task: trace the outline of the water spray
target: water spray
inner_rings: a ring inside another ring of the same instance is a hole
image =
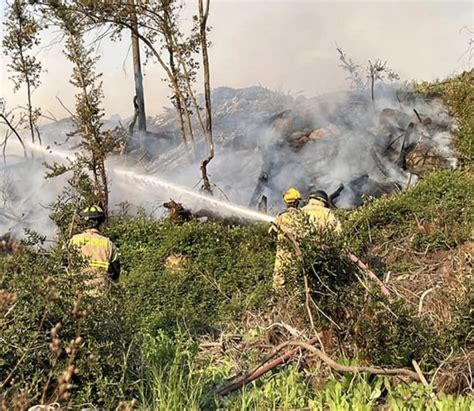
[[[139,183],[145,183],[157,187],[195,199],[207,204],[211,208],[223,212],[225,211],[233,215],[238,215],[251,220],[270,222],[274,222],[274,217],[225,201],[219,200],[203,194],[195,192],[188,188],[165,180],[153,175],[147,175],[138,173],[132,170],[119,167],[109,168],[110,172],[118,176],[121,176]],[[67,160],[71,157],[71,153],[60,150],[53,149],[50,147],[39,146],[30,142],[27,147],[41,153],[59,157],[63,159]]]
[[[236,205],[228,202],[216,199],[200,193],[195,192],[185,187],[161,179],[156,176],[151,175],[139,174],[133,171],[120,168],[117,168],[112,171],[117,175],[121,175],[130,179],[156,186],[166,189],[168,191],[179,193],[204,202],[216,209],[221,210],[225,210],[233,214],[236,214],[249,219],[270,222],[274,221],[274,217],[255,211],[251,210],[245,207]]]

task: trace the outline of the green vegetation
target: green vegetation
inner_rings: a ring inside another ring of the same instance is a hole
[[[474,204],[474,180],[471,172],[464,170],[448,171],[444,170],[430,173],[414,187],[395,196],[369,201],[365,206],[351,212],[347,217],[346,226],[349,232],[351,245],[362,250],[373,249],[375,244],[379,246],[386,239],[390,239],[392,250],[395,244],[403,246],[406,252],[419,251],[426,252],[441,249],[450,249],[470,240],[474,220],[472,211]]]
[[[107,233],[118,243],[126,274],[125,300],[135,315],[132,322],[150,331],[156,332],[159,328],[172,329],[177,322],[181,321],[198,328],[237,318],[242,312],[263,307],[271,294],[270,288],[273,265],[274,246],[266,231],[269,227],[259,224],[246,227],[226,227],[217,223],[201,224],[194,222],[177,225],[170,221],[155,221],[143,216],[138,218],[118,220],[111,224]]]
[[[132,346],[132,333],[124,319],[119,302],[121,292],[115,290],[108,296],[92,297],[84,285],[88,275],[80,272],[83,262],[75,256],[68,256],[66,251],[59,247],[48,250],[43,249],[37,239],[32,238],[30,246],[17,256],[1,260],[0,326],[1,330],[0,361],[1,389],[4,409],[13,409],[11,404],[15,404],[15,409],[21,409],[33,403],[61,401],[66,402],[71,395],[71,382],[74,386],[73,396],[76,403],[92,403],[96,406],[110,408],[118,392],[125,396],[128,384],[124,378],[133,369],[126,363],[125,355]],[[58,377],[70,369],[72,377],[61,383]],[[64,391],[61,399],[61,386]]]
[[[228,374],[231,368],[229,363],[208,361],[204,363],[197,358],[197,345],[179,333],[174,340],[161,333],[156,337],[147,336],[146,343],[148,353],[146,369],[152,373],[146,377],[147,387],[142,387],[142,409],[164,410],[175,409],[197,410],[202,409],[218,409],[235,410],[260,409],[264,410],[281,409],[302,409],[338,411],[343,410],[369,410],[386,403],[395,410],[414,410],[418,409],[437,410],[467,410],[471,403],[468,397],[441,394],[438,399],[432,399],[432,389],[425,389],[421,384],[393,385],[388,378],[372,378],[365,374],[356,376],[348,374],[336,376],[327,380],[318,389],[314,389],[315,377],[301,372],[294,366],[289,366],[265,377],[236,394],[225,397],[217,397],[209,394],[209,388]],[[147,401],[147,395],[152,397],[153,401]]]
[[[38,237],[32,234],[19,255],[0,258],[0,376],[2,409],[23,409],[42,402],[58,402],[64,406],[108,409],[134,407],[145,410],[260,409],[368,410],[383,407],[393,410],[464,410],[473,408],[472,391],[465,367],[473,355],[472,279],[472,244],[474,187],[472,172],[472,72],[457,78],[433,85],[423,84],[418,89],[445,97],[460,123],[457,142],[464,165],[457,171],[438,170],[427,174],[415,187],[392,197],[368,200],[366,204],[353,212],[339,212],[345,228],[342,238],[311,231],[301,245],[305,260],[304,270],[316,304],[309,318],[301,270],[295,270],[286,298],[275,301],[270,290],[275,244],[265,223],[232,228],[216,223],[154,221],[144,215],[110,220],[106,232],[120,247],[124,274],[108,295],[92,296],[84,285],[83,261],[59,244],[46,250]],[[314,358],[300,358],[278,368],[239,391],[221,398],[215,390],[233,375],[253,368],[275,345],[292,338],[290,330],[298,330],[309,336],[321,330],[326,351],[340,363],[367,364],[383,367],[411,367],[414,359],[420,364],[430,386],[362,373],[356,375],[333,371]],[[363,258],[379,276],[388,275],[395,297],[389,302],[343,255],[348,249]]]
[[[415,90],[435,97],[441,97],[448,105],[452,114],[459,120],[459,129],[457,133],[456,144],[462,159],[468,164],[472,165],[474,158],[474,69],[469,72],[466,72],[459,76],[442,81],[431,83],[425,82],[415,85]]]

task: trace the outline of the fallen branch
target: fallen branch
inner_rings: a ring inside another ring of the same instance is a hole
[[[216,392],[219,395],[224,396],[229,394],[257,379],[269,371],[282,364],[287,362],[292,357],[296,354],[301,351],[300,347],[293,348],[264,366],[261,366],[272,358],[282,349],[290,344],[289,342],[285,342],[277,347],[262,363],[251,371],[246,375],[222,388]],[[313,337],[307,344],[313,344],[317,342],[317,337]]]
[[[306,342],[300,341],[292,341],[286,342],[278,346],[272,354],[258,366],[241,378],[221,388],[215,393],[222,396],[227,395],[235,391],[252,382],[279,365],[286,363],[290,358],[300,351],[300,349],[304,349],[318,356],[320,360],[333,369],[340,372],[347,372],[357,374],[364,372],[376,375],[380,375],[405,376],[417,381],[423,381],[418,373],[405,368],[395,368],[391,369],[365,366],[347,366],[338,363],[321,350],[313,346],[318,340],[318,337],[313,337],[310,341]],[[294,346],[296,347],[264,366],[265,362],[274,357],[278,351],[288,346]]]
[[[416,360],[412,360],[412,364],[419,378],[419,379],[425,387],[428,387],[429,385],[419,365]]]
[[[368,275],[368,277],[378,285],[381,291],[385,296],[390,297],[390,292],[379,278],[369,269],[365,263],[364,263],[357,257],[353,254],[352,253],[348,253],[347,255],[349,259],[353,262],[363,271]]]
[[[347,372],[356,374],[364,372],[376,375],[380,375],[405,376],[417,381],[421,381],[419,375],[414,371],[404,368],[395,368],[391,369],[365,366],[347,366],[338,363],[319,349],[306,342],[294,341],[288,344],[302,348],[303,348],[315,354],[325,363],[333,369],[340,372]]]
[[[417,361],[416,360],[412,360],[412,364],[420,380],[424,387],[428,388],[429,386],[429,384],[424,375]],[[432,399],[436,399],[437,398],[435,393],[431,391],[430,396]]]

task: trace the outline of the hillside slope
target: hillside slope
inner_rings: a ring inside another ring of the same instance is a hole
[[[275,244],[266,224],[233,227],[215,223],[156,221],[144,215],[132,218],[118,217],[111,221],[106,232],[119,244],[124,268],[122,279],[109,295],[93,299],[84,294],[81,260],[68,255],[61,244],[45,250],[38,235],[32,234],[19,255],[0,258],[0,379],[3,409],[24,409],[34,404],[58,402],[65,406],[84,405],[107,409],[131,407],[132,399],[140,409],[328,409],[414,408],[467,410],[472,404],[472,370],[474,366],[473,315],[473,269],[472,265],[474,214],[473,144],[474,116],[474,71],[439,83],[418,85],[418,90],[444,98],[459,123],[456,142],[462,162],[457,170],[434,170],[424,174],[421,182],[401,193],[379,199],[369,199],[355,211],[338,211],[345,230],[341,238],[317,233],[302,245],[305,258],[304,272],[312,286],[312,297],[317,307],[309,318],[302,276],[294,275],[285,300],[274,299],[270,290]],[[317,331],[324,352],[341,363],[410,368],[416,359],[429,382],[428,387],[401,379],[332,371],[316,358],[300,355],[286,367],[281,367],[241,391],[222,398],[214,392],[231,376],[253,368],[281,342],[313,336]],[[364,259],[386,284],[394,297],[389,302],[340,251],[348,249]]]

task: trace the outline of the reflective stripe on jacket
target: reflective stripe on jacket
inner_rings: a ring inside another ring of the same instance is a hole
[[[308,215],[313,223],[318,225],[324,228],[328,227],[332,227],[333,230],[338,233],[341,231],[341,225],[340,223],[329,208],[325,207],[324,203],[318,200],[314,199],[310,199],[307,205],[301,208],[301,210]]]
[[[118,260],[118,250],[111,240],[106,237],[101,235],[97,229],[89,229],[81,233],[76,235],[71,238],[70,243],[73,246],[78,247],[82,255],[90,260],[90,267],[108,271],[110,263]]]

